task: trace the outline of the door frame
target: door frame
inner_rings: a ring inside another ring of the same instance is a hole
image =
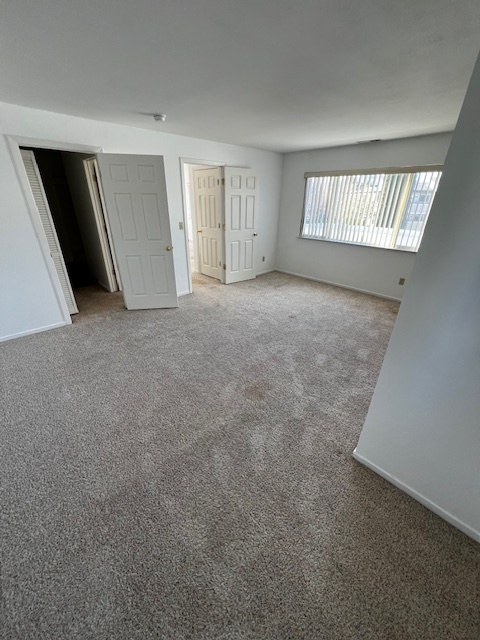
[[[95,154],[104,151],[101,147],[90,146],[63,142],[12,135],[6,135],[5,137],[23,194],[29,215],[54,292],[65,324],[71,324],[72,322],[56,270],[50,255],[49,248],[30,186],[21,155],[20,147],[44,148],[53,150]]]
[[[99,172],[96,155],[83,161],[86,178],[96,222],[98,234],[102,248],[103,255],[108,263],[108,268],[111,273],[113,270],[113,285],[117,287],[116,291],[122,291],[122,285],[114,248],[109,221],[107,216],[103,193],[99,177]]]
[[[180,171],[182,195],[183,221],[184,237],[188,277],[189,289],[186,293],[190,294],[193,292],[192,277],[192,273],[189,255],[189,240],[191,240],[195,247],[195,242],[196,238],[190,238],[188,234],[187,213],[187,195],[186,172],[186,166],[195,164],[213,167],[223,167],[227,166],[227,163],[223,161],[214,161],[203,159],[183,157],[180,157]],[[193,231],[196,236],[196,227]]]

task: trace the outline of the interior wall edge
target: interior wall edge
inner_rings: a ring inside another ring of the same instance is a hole
[[[290,271],[279,268],[276,268],[272,270],[284,274],[306,279],[312,281],[353,291],[385,299],[401,302],[401,298],[391,296],[377,292],[372,291],[359,288],[315,277],[310,276],[300,273]]]
[[[269,269],[259,272],[256,273],[256,277],[264,275],[277,271],[277,269],[276,268],[272,268],[270,269]]]
[[[30,335],[66,326],[69,326],[69,323],[63,322],[62,322],[44,326],[23,331],[13,334],[2,336],[0,336],[0,342],[3,342]]]
[[[480,531],[478,531],[438,505],[405,483],[389,473],[354,450],[352,454],[353,458],[366,467],[386,480],[391,484],[411,497],[441,518],[477,542],[480,542]]]

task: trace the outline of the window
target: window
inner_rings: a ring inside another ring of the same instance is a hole
[[[426,223],[441,176],[440,166],[414,169],[386,169],[375,172],[306,173],[305,197],[300,237],[411,251],[418,251]]]

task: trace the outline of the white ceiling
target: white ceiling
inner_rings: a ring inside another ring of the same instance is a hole
[[[393,138],[453,130],[479,48],[480,0],[3,0],[0,12],[0,100],[58,112],[207,139],[281,151],[315,148],[380,138]],[[157,111],[168,114],[167,123],[156,123],[145,114]]]

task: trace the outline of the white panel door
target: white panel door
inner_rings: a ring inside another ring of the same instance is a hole
[[[222,218],[222,172],[220,168],[202,169],[193,171],[197,236],[197,244],[199,256],[200,273],[222,280],[223,241]]]
[[[225,261],[226,266],[225,279],[226,284],[252,279],[256,277],[254,255],[255,257],[256,223],[258,204],[258,179],[251,170],[225,167]]]
[[[33,151],[21,149],[21,154],[29,182],[45,235],[52,260],[55,267],[70,315],[78,313],[78,310],[58,238],[51,214],[50,209]]]
[[[114,248],[122,283],[126,309],[142,309],[174,307],[178,306],[166,189],[163,158],[159,156],[146,156],[107,154],[98,154],[97,159],[107,216],[110,226]]]

